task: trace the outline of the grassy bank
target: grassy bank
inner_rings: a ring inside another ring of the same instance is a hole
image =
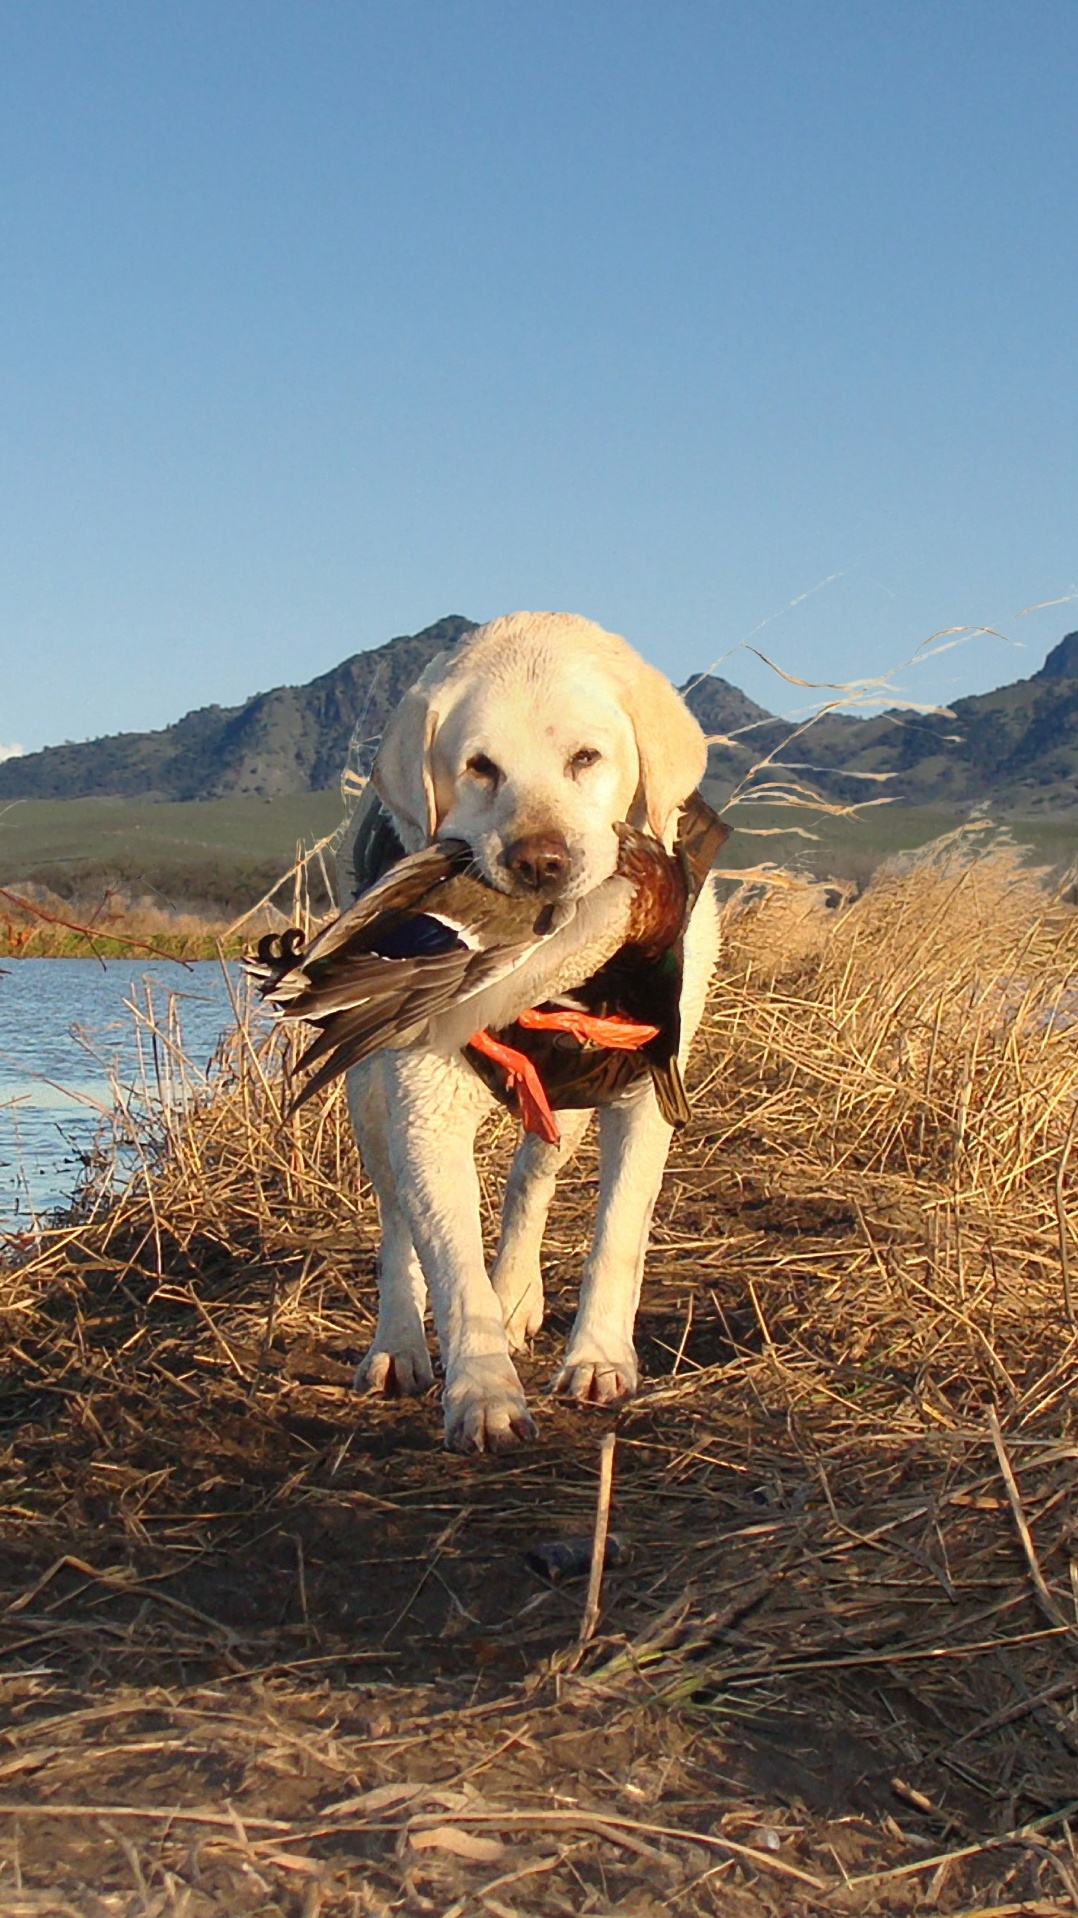
[[[84,920],[44,918],[39,911],[8,907],[0,899],[0,959],[94,957],[103,959],[159,956],[179,960],[193,960],[237,955],[243,940],[229,932],[228,922],[185,914],[90,907]],[[52,906],[62,905],[62,901],[49,899]]]
[[[12,1264],[2,1284],[8,1479],[0,1648],[16,1720],[0,1855],[27,1908],[47,1892],[81,1913],[87,1886],[119,1913],[495,1913],[756,1914],[1069,1911],[1078,1892],[1071,1826],[1078,1797],[1078,1584],[1075,1577],[1076,1061],[1073,1033],[1078,914],[1049,900],[1006,852],[971,861],[956,847],[914,872],[884,880],[839,914],[797,894],[735,899],[694,1075],[694,1122],[674,1144],[638,1323],[646,1383],[619,1415],[557,1405],[540,1394],[570,1321],[594,1197],[594,1153],[562,1185],[547,1242],[548,1324],[523,1368],[541,1430],[536,1446],[511,1458],[463,1460],[441,1452],[437,1404],[357,1401],[348,1381],[374,1326],[376,1216],[354,1154],[339,1086],[281,1128],[282,1060],[274,1037],[240,1036],[207,1095],[173,1058],[173,1100],[141,1173],[110,1213],[74,1219]],[[613,1521],[632,1563],[606,1573],[598,1633],[581,1647],[582,1589],[540,1585],[523,1558],[541,1540],[591,1534],[599,1436],[617,1433]],[[516,1134],[501,1117],[483,1142],[485,1230],[496,1233],[495,1182]]]
[[[135,957],[149,953],[181,959],[212,958],[222,949],[233,956],[256,931],[279,921],[272,914],[245,922],[237,933],[229,929],[272,890],[288,913],[295,894],[289,869],[300,846],[309,852],[339,824],[343,804],[335,791],[267,802],[251,798],[182,804],[95,800],[19,802],[0,810],[0,957]],[[303,902],[317,912],[329,909],[328,865],[315,855],[304,872]]]
[[[735,831],[721,854],[723,865],[737,870],[767,860],[817,877],[865,886],[882,861],[918,849],[962,827],[966,816],[945,808],[896,804],[873,806],[854,816],[814,814],[806,809],[759,805],[736,806],[727,816]],[[1062,871],[1078,860],[1078,818],[1064,820],[1008,818],[1002,824],[1007,838],[1033,861]],[[710,802],[721,810],[725,793],[716,786],[704,786]]]
[[[182,803],[93,799],[9,802],[0,808],[0,883],[16,891],[29,881],[84,907],[110,893],[120,893],[130,902],[227,922],[255,903],[291,864],[298,840],[311,844],[334,830],[344,811],[338,790],[267,800],[244,794],[231,799]]]

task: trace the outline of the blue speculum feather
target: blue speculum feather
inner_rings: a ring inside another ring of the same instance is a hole
[[[465,948],[466,943],[453,928],[440,918],[427,914],[418,914],[393,927],[379,933],[372,949],[380,956],[389,959],[403,959],[436,955]]]

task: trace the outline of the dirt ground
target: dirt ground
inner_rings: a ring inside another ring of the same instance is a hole
[[[440,1451],[437,1406],[357,1401],[347,1380],[364,1332],[342,1281],[369,1312],[371,1281],[304,1254],[311,1315],[336,1335],[252,1342],[280,1271],[202,1265],[198,1311],[183,1289],[85,1270],[78,1299],[61,1290],[19,1342],[3,1397],[14,1500],[3,1513],[3,1913],[139,1913],[566,1912],[1070,1909],[1078,1874],[1068,1823],[1078,1808],[1078,1637],[1053,1628],[1038,1608],[984,1423],[953,1420],[929,1400],[871,1434],[812,1386],[765,1317],[727,1289],[677,1283],[692,1222],[687,1177],[663,1225],[641,1330],[648,1385],[619,1417],[540,1403],[540,1442],[514,1458],[463,1460]],[[708,1213],[708,1239],[731,1240],[760,1272],[778,1244],[805,1283],[858,1231],[851,1209],[732,1187],[726,1217]],[[631,1559],[606,1574],[599,1637],[570,1670],[584,1600],[580,1581],[550,1588],[525,1563],[537,1543],[592,1533],[599,1435],[617,1429],[613,1526]],[[1022,1435],[1017,1457],[1035,1470],[1041,1538],[1070,1511],[1076,1454],[1040,1416]],[[572,1306],[554,1250],[554,1310],[527,1378],[537,1399]],[[834,1382],[856,1407],[858,1382],[845,1365]],[[67,1346],[76,1304],[83,1348]]]
[[[542,1391],[570,1322],[596,1171],[587,1153],[565,1183],[546,1248],[550,1319],[523,1371],[540,1427],[536,1444],[509,1457],[461,1459],[441,1450],[438,1402],[378,1403],[353,1394],[350,1375],[373,1325],[374,1245],[371,1199],[358,1185],[338,1094],[287,1135],[257,1117],[261,1064],[231,1079],[118,1212],[72,1225],[2,1281],[0,1600],[0,1916],[8,1918],[340,1918],[395,1912],[453,1918],[541,1914],[1062,1913],[1078,1909],[1078,1345],[1059,1271],[1065,1163],[1075,1128],[1051,1088],[1074,1080],[1073,1043],[1026,1000],[1018,1023],[970,1026],[932,996],[896,1037],[892,1002],[911,1003],[899,960],[867,920],[866,949],[887,991],[872,1031],[848,1017],[834,980],[863,1008],[868,988],[845,952],[765,991],[732,960],[715,998],[696,1075],[696,1117],[672,1153],[639,1321],[644,1388],[618,1415],[555,1404]],[[622,1551],[606,1571],[596,1634],[581,1646],[584,1580],[547,1584],[527,1560],[545,1542],[592,1537],[601,1437],[616,1431],[612,1524]],[[1072,976],[1072,931],[1045,956],[1045,992]],[[513,1130],[506,1120],[483,1165],[494,1232],[494,1176]],[[925,933],[912,925],[908,977],[928,978]],[[1012,1110],[1025,1142],[1020,1166],[1004,1134]]]

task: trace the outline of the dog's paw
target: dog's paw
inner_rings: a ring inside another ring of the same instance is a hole
[[[514,1368],[506,1357],[471,1358],[462,1363],[447,1383],[444,1394],[445,1442],[449,1449],[461,1453],[508,1451],[536,1436],[536,1429],[528,1412],[524,1394]]]
[[[376,1341],[357,1367],[354,1377],[355,1388],[371,1395],[389,1398],[424,1395],[433,1383],[433,1370],[425,1342],[393,1341],[391,1350]]]
[[[508,1346],[511,1354],[523,1350],[529,1340],[536,1336],[542,1327],[544,1312],[544,1295],[542,1281],[538,1273],[526,1279],[516,1275],[501,1275],[495,1270],[492,1281],[501,1307]]]
[[[571,1343],[563,1364],[551,1383],[551,1391],[560,1396],[584,1403],[613,1404],[634,1395],[638,1384],[638,1364],[633,1346],[607,1341],[601,1348],[597,1341],[589,1339]]]

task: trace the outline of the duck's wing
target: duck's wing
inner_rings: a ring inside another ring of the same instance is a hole
[[[282,1017],[320,1023],[341,1012],[369,1009],[373,1017],[381,1007],[390,1026],[395,1024],[397,1006],[418,1009],[425,1004],[430,1017],[449,1003],[459,1003],[513,970],[536,945],[535,939],[487,948],[475,948],[460,938],[455,928],[433,915],[422,915],[391,931],[377,950],[341,948],[324,958],[303,959],[278,986],[266,989],[265,999]],[[409,950],[405,940],[416,941]]]
[[[249,969],[260,981],[263,998],[283,1019],[307,1021],[321,1030],[298,1064],[302,1070],[323,1062],[296,1104],[337,1075],[381,1048],[406,1046],[424,1037],[440,1014],[460,1006],[511,973],[527,959],[559,921],[542,902],[509,900],[462,873],[462,859],[471,853],[451,847],[400,862],[408,871],[395,869],[302,952],[289,934],[264,942]]]
[[[262,980],[265,997],[283,985],[286,975],[298,966],[302,971],[343,948],[372,949],[371,931],[421,912],[425,903],[436,898],[449,881],[472,862],[472,852],[464,841],[446,840],[400,859],[304,949],[296,950],[298,935],[293,928],[279,937],[280,957],[274,949],[276,936],[260,941],[257,960],[248,969]]]
[[[462,841],[444,841],[399,860],[354,903],[305,945],[298,927],[265,936],[258,942],[256,957],[244,959],[244,970],[257,982],[261,995],[279,1012],[287,1015],[289,1001],[305,993],[315,975],[311,971],[338,954],[380,950],[385,936],[393,929],[423,914],[423,906],[443,894],[447,883],[471,861],[470,849]],[[442,944],[436,942],[432,950],[442,950]]]
[[[338,1012],[381,1006],[392,1023],[397,1002],[412,1005],[425,994],[433,1014],[447,1003],[464,1001],[512,971],[562,922],[550,906],[532,901],[516,901],[494,893],[482,883],[440,871],[437,881],[422,890],[382,887],[381,910],[360,912],[361,901],[304,949],[297,947],[298,935],[293,930],[260,943],[258,958],[247,967],[260,982],[261,994],[281,1017],[319,1022]]]
[[[424,1037],[440,1014],[464,1002],[518,966],[533,949],[532,944],[477,952],[464,948],[437,955],[423,955],[412,961],[365,955],[348,969],[349,977],[326,984],[316,982],[281,1010],[287,1018],[301,1018],[319,1028],[319,1035],[299,1060],[297,1070],[304,1071],[324,1062],[293,1103],[293,1111],[333,1078],[381,1049],[407,1046]]]

